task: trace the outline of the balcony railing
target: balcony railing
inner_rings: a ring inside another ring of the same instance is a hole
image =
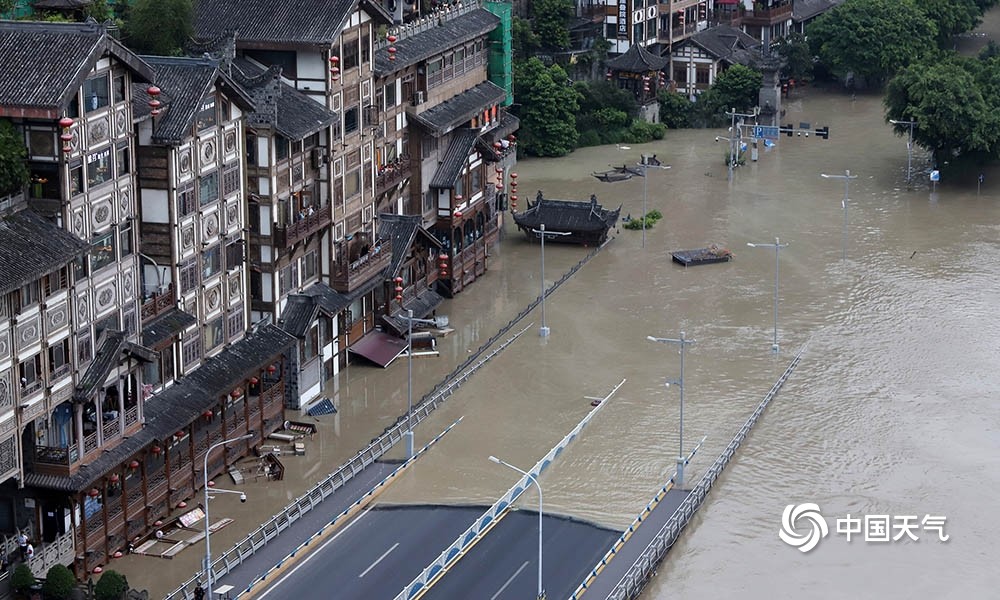
[[[376,195],[380,195],[386,191],[411,175],[411,169],[409,155],[403,154],[394,161],[382,167],[377,175],[375,185],[375,191]]]
[[[697,32],[698,23],[692,22],[682,26],[674,27],[668,32],[668,30],[659,30],[659,39],[662,43],[670,40],[677,41],[692,35]]]
[[[331,222],[331,209],[329,204],[314,210],[311,214],[306,214],[293,224],[285,226],[274,226],[274,244],[280,248],[287,248],[319,230],[329,226]]]
[[[144,324],[158,315],[170,310],[176,306],[176,296],[174,287],[171,284],[168,289],[145,300],[141,308],[141,319]]]
[[[388,240],[379,240],[368,253],[348,264],[343,260],[336,265],[331,281],[331,287],[340,293],[349,293],[377,274],[391,263],[392,256],[391,245]]]

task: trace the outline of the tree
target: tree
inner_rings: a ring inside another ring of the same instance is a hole
[[[8,119],[0,119],[0,195],[13,194],[19,192],[28,181],[30,173],[26,162],[27,152],[22,135]]]
[[[692,104],[688,98],[682,94],[664,89],[658,92],[657,97],[659,104],[659,119],[666,127],[674,129],[688,127],[690,123],[690,116],[692,108]]]
[[[183,47],[193,32],[193,10],[191,0],[137,0],[128,11],[125,23],[125,38],[129,47],[141,54],[149,54],[165,56],[181,56]]]
[[[29,589],[37,583],[35,577],[27,563],[18,563],[15,567],[11,576],[11,582],[10,584],[14,591],[23,594],[27,593]]]
[[[718,75],[710,90],[708,101],[714,106],[715,112],[725,112],[734,108],[739,112],[746,113],[758,104],[759,91],[762,83],[763,77],[761,73],[743,65],[735,64]]]
[[[42,588],[44,596],[53,600],[69,600],[76,583],[74,574],[65,566],[60,564],[55,564],[47,572]]]
[[[981,23],[982,13],[974,0],[921,0],[919,7],[929,19],[938,26],[938,45],[943,48],[947,46],[953,36],[971,31]]]
[[[846,80],[852,75],[862,83],[881,84],[902,68],[919,59],[930,50],[936,48],[935,41],[938,29],[911,0],[848,0],[844,3],[819,17],[807,28],[807,34],[812,50],[834,75]]]
[[[813,55],[810,49],[809,44],[804,35],[798,32],[792,32],[790,35],[780,38],[778,42],[777,52],[784,60],[784,65],[781,73],[788,78],[802,81],[811,79],[813,68]]]
[[[121,600],[128,588],[127,581],[123,575],[113,570],[108,570],[103,573],[94,588],[94,593],[96,600]]]
[[[542,47],[549,50],[564,50],[570,47],[570,40],[568,26],[568,20],[573,14],[574,7],[573,0],[535,0],[532,4],[532,29],[537,35]]]
[[[519,114],[521,121],[520,142],[527,153],[539,156],[562,156],[572,151],[576,146],[578,135],[576,128],[576,114],[578,110],[578,96],[569,81],[564,70],[557,65],[546,67],[538,58],[533,58],[522,64],[515,65],[514,76],[514,95],[521,103]]]
[[[15,0],[0,0],[0,13],[9,13],[14,10],[16,2]]]
[[[538,37],[534,32],[530,21],[519,18],[515,16],[512,21],[512,45],[513,59],[516,61],[523,61],[534,55],[535,51],[540,47]]]
[[[973,60],[955,56],[948,60],[937,60],[931,63],[915,64],[903,70],[889,82],[884,100],[887,119],[917,121],[917,126],[913,129],[914,143],[931,150],[938,163],[965,155],[990,152],[996,153],[1000,139],[1000,120],[994,107],[985,100],[980,85],[970,71],[978,69]]]

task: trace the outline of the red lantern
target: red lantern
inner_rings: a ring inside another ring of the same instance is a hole
[[[101,566],[97,566],[91,571],[95,574],[100,574],[103,572],[103,568]]]
[[[58,121],[59,126],[64,129],[68,129],[73,125],[74,121],[73,119],[67,116],[62,118]]]
[[[207,485],[209,486],[207,487],[213,487],[216,485],[214,481],[215,480],[210,480]]]
[[[463,214],[461,211],[455,211],[454,215],[456,219],[461,219]]]
[[[88,493],[88,495],[92,498],[96,498],[100,495],[100,491],[96,488],[92,488]]]
[[[510,197],[512,202],[516,204],[518,197],[516,194],[512,194]]]
[[[516,172],[512,172],[510,175],[511,178],[515,180],[518,178],[518,174]]]
[[[501,191],[503,190],[503,186],[501,183],[497,183],[496,186],[497,191]]]
[[[274,365],[269,365],[266,370],[267,370],[268,373],[271,374],[275,373],[277,369]]]
[[[459,203],[460,203],[464,200],[463,195],[459,194],[458,193],[455,197],[455,201]]]
[[[187,507],[187,503],[184,501],[182,501],[177,504],[177,507],[181,509],[182,509]]]
[[[147,88],[147,94],[152,98],[147,102],[151,109],[151,115],[155,117],[160,113],[159,107],[161,106],[161,102],[157,99],[161,92],[160,88],[154,85]]]
[[[390,34],[387,37],[387,39],[390,44],[394,44],[397,40],[397,36]]]
[[[517,138],[516,137],[514,134],[510,134],[508,137],[508,139],[511,143],[515,143]]]
[[[512,189],[512,191],[516,191],[517,183],[516,181],[512,181],[510,185]]]
[[[185,433],[184,431],[179,431],[174,434],[177,439],[184,437]]]
[[[498,141],[493,143],[494,148],[498,150],[502,148],[502,146],[501,142]]]
[[[394,47],[390,47],[388,48],[389,56],[389,60],[392,61],[396,59],[395,52],[396,54],[397,49]]]
[[[237,388],[237,389],[232,390],[230,394],[231,398],[235,399],[239,397],[241,394],[241,390]]]
[[[397,296],[398,298],[403,291],[403,288],[400,286],[396,286],[394,290],[396,292]]]
[[[396,285],[399,286],[403,283],[403,278],[400,276],[398,276],[393,279],[393,280]]]
[[[339,62],[339,57],[335,55],[334,55],[329,58],[329,63],[330,61],[331,65],[336,66]]]
[[[212,410],[207,410],[203,412],[203,417],[207,420],[211,419],[213,415],[214,414]]]
[[[498,165],[495,169],[495,171],[498,176],[502,175],[503,171],[503,168],[499,166]]]
[[[441,261],[443,262],[448,260],[448,255],[443,253],[438,256],[439,261]]]
[[[153,446],[151,450],[154,455],[158,455],[162,452],[162,448],[161,447],[157,445],[158,446]]]
[[[140,463],[136,460],[132,460],[129,464],[130,469],[135,470],[140,466]]]
[[[250,384],[252,385],[256,385],[259,381],[259,379],[258,378],[254,376],[249,379]]]
[[[395,299],[397,302],[402,302],[403,298],[401,295],[397,295],[396,294]]]
[[[118,482],[119,480],[119,475],[116,473],[112,473],[109,478],[109,481],[114,484]]]

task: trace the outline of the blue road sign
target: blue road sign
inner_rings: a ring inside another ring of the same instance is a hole
[[[763,126],[758,125],[753,127],[752,137],[760,139],[760,138],[775,139],[779,136],[779,127]]]

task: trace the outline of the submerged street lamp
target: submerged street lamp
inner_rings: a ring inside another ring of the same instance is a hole
[[[754,248],[774,248],[775,252],[775,280],[773,309],[774,311],[774,333],[772,349],[776,354],[779,350],[778,337],[778,311],[779,289],[779,257],[780,249],[788,246],[788,244],[781,244],[779,239],[776,236],[774,244],[756,243],[747,243],[748,246]]]
[[[490,461],[507,467],[515,471],[528,478],[538,488],[539,502],[539,507],[538,512],[539,516],[538,527],[538,583],[537,600],[545,600],[545,594],[543,586],[542,571],[543,543],[542,531],[543,519],[543,508],[542,489],[536,477],[529,473],[498,458],[494,456],[489,456]]]
[[[686,459],[683,450],[683,429],[684,407],[684,362],[685,348],[687,345],[694,344],[696,340],[685,338],[685,333],[681,330],[679,338],[663,338],[651,336],[646,336],[649,341],[672,344],[678,344],[680,348],[680,378],[677,380],[667,380],[667,386],[673,384],[678,386],[680,390],[680,410],[679,433],[679,453],[677,459],[677,479],[676,483],[679,489],[683,486],[684,480],[684,468]]]
[[[647,199],[648,197],[648,168],[651,167],[664,170],[670,169],[671,165],[652,165],[646,162],[639,162],[636,166],[642,168],[644,181],[643,190],[643,204],[642,227],[642,240],[641,247],[645,248],[646,230]]]
[[[206,579],[205,598],[213,598],[213,578],[211,562],[209,503],[209,497],[208,461],[210,454],[216,448],[250,438],[254,435],[252,431],[247,434],[218,442],[210,446],[206,452],[204,459],[203,471],[204,481],[205,544],[204,571]],[[241,502],[246,502],[246,496],[244,492],[214,488],[210,488],[212,492],[220,493],[239,494]],[[222,462],[225,466],[225,451]]]
[[[845,170],[845,175],[837,175],[821,174],[821,177],[829,179],[842,179],[845,183],[845,190],[844,197],[842,201],[842,205],[844,213],[843,238],[843,250],[842,259],[846,260],[847,239],[848,219],[848,208],[849,188],[850,180],[858,178],[856,175],[851,175],[850,170]]]
[[[911,180],[912,149],[913,128],[917,123],[911,120],[909,121],[890,119],[889,122],[895,125],[909,125],[909,131],[907,143],[907,154],[908,158],[907,167],[907,183],[909,184]]]
[[[545,299],[546,293],[544,267],[545,263],[545,257],[544,252],[546,236],[563,236],[570,235],[572,232],[566,232],[546,231],[544,222],[539,229],[532,229],[532,232],[540,236],[541,244],[541,318],[540,337],[547,337],[550,332],[550,328],[546,325],[545,314]]]

